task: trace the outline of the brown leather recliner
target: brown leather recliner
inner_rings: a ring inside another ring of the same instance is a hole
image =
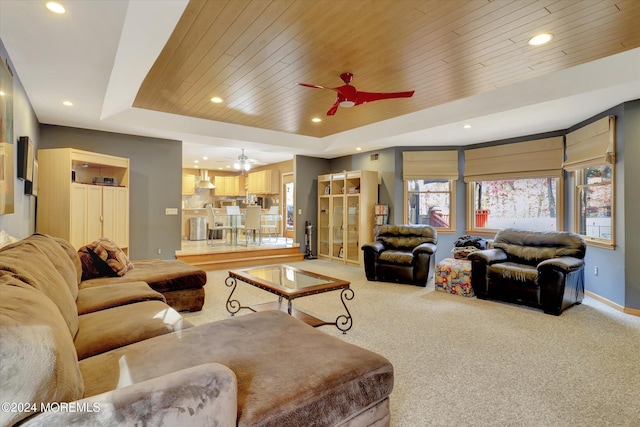
[[[542,309],[547,314],[559,315],[565,309],[575,304],[580,304],[584,296],[584,261],[586,246],[584,239],[579,235],[568,232],[537,232],[514,229],[504,229],[496,234],[492,249],[473,252],[468,255],[468,259],[472,261],[472,271],[471,282],[476,296],[481,299],[498,299],[522,304]]]
[[[366,278],[371,281],[381,281],[407,283],[426,287],[426,282],[433,276],[435,261],[435,254],[437,247],[437,232],[433,227],[425,225],[383,225],[379,229],[374,242],[363,245]]]

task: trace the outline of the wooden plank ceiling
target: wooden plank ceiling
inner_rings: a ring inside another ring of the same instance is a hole
[[[218,121],[317,137],[322,137],[453,101],[625,51],[640,46],[640,0],[449,0],[191,0],[168,42],[145,79],[134,102],[135,107]],[[343,85],[338,75],[347,71],[354,73],[352,85],[362,91],[381,92],[416,90],[412,98],[383,100],[348,108],[339,108],[335,116],[327,117],[326,112],[335,100],[335,92],[298,86],[298,82],[334,87]],[[529,37],[542,32],[552,33],[555,38],[546,46],[532,47],[527,44]],[[216,95],[225,101],[216,105],[209,100]],[[313,117],[323,118],[322,123],[311,123]]]

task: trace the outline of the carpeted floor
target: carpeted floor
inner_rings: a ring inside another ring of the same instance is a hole
[[[320,330],[381,354],[393,362],[395,373],[395,384],[391,399],[392,426],[640,426],[640,318],[621,313],[587,296],[582,305],[572,307],[558,317],[522,306],[462,297],[434,291],[432,281],[426,288],[404,285],[367,281],[362,269],[323,260],[312,260],[290,264],[297,267],[351,281],[355,297],[348,305],[354,319],[353,328],[344,336],[334,326],[323,326]],[[228,318],[225,302],[230,290],[224,283],[227,271],[209,271],[204,310],[197,313],[184,313],[187,320],[196,324]],[[334,292],[296,299],[293,306],[328,321],[344,312],[338,293]],[[235,294],[243,305],[274,301],[275,296],[240,282]],[[251,313],[245,309],[238,314]]]

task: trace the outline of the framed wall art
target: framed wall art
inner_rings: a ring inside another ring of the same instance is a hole
[[[0,64],[0,214],[8,214],[14,212],[14,165],[13,122],[13,77],[10,68],[4,59]]]
[[[17,176],[18,178],[27,181],[32,181],[33,177],[34,148],[32,140],[27,136],[21,136],[18,140]]]

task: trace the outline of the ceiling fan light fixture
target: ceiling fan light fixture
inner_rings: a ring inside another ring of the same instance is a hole
[[[251,165],[250,164],[249,159],[244,153],[244,149],[242,149],[242,153],[238,156],[238,160],[234,163],[234,169],[239,170],[244,174],[245,171],[249,171],[251,169]]]
[[[342,107],[348,108],[351,107],[355,106],[355,102],[347,100],[343,101],[342,101],[338,104]]]

